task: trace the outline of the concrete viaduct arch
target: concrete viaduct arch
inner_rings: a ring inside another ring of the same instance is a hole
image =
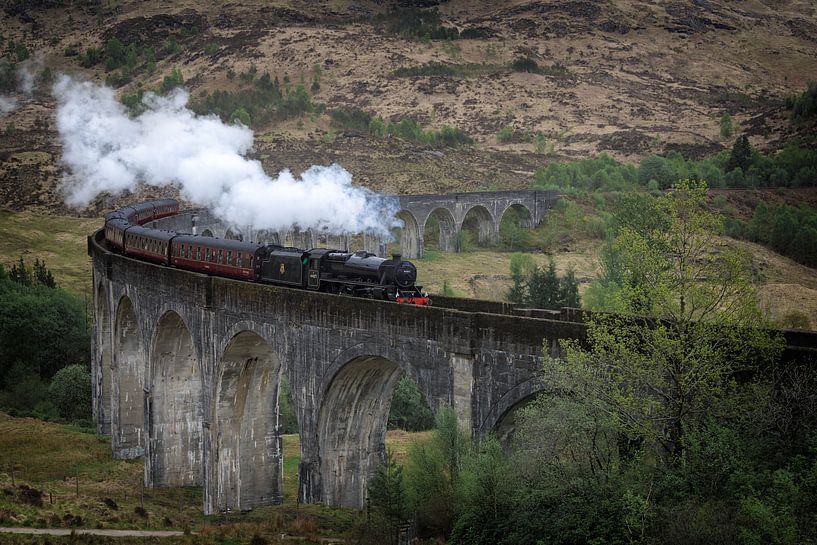
[[[408,195],[399,197],[401,209],[396,217],[403,220],[406,225],[401,232],[401,249],[405,258],[419,258],[423,256],[424,248],[424,228],[432,214],[436,217],[440,226],[440,249],[444,251],[458,251],[456,241],[466,219],[470,218],[474,220],[477,226],[479,244],[490,244],[496,241],[502,219],[510,209],[520,213],[523,227],[532,228],[543,220],[548,210],[554,206],[559,197],[557,191],[504,191],[500,192],[457,193],[445,195]]]
[[[277,398],[282,375],[289,378],[301,439],[298,492],[300,501],[363,507],[368,480],[383,457],[386,421],[395,384],[404,372],[414,378],[432,408],[453,405],[463,429],[482,434],[498,400],[507,401],[509,392],[538,373],[542,364],[542,339],[583,336],[584,325],[556,320],[513,316],[508,305],[486,302],[473,309],[453,301],[426,308],[310,292],[207,276],[142,262],[108,252],[99,242],[100,232],[89,239],[97,301],[95,322],[93,376],[101,378],[106,361],[105,302],[116,302],[110,307],[111,393],[110,427],[113,453],[119,458],[145,457],[145,483],[150,486],[202,485],[205,513],[244,509],[282,501],[282,455]],[[96,388],[95,419],[102,432],[106,421],[104,382]]]

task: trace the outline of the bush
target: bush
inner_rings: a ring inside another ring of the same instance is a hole
[[[513,139],[514,134],[514,130],[512,126],[504,126],[497,134],[497,143],[503,143],[508,142]]]
[[[728,113],[724,113],[721,117],[719,121],[720,135],[722,139],[727,139],[731,137],[733,133],[733,129],[732,118]]]
[[[88,360],[89,337],[86,327],[86,320],[83,303],[73,295],[60,289],[48,287],[37,282],[29,286],[7,279],[0,278],[0,362],[0,388],[9,385],[8,376],[14,368],[47,380],[51,378],[58,370],[72,362]]]
[[[538,73],[539,67],[535,60],[527,57],[521,57],[515,59],[511,64],[512,70],[520,72]]]
[[[16,66],[13,64],[6,61],[0,61],[0,91],[5,92],[12,92],[16,87]]]
[[[413,432],[431,429],[434,425],[434,416],[426,401],[415,382],[409,376],[403,376],[399,382],[395,390],[388,419],[388,427],[392,429],[400,429]]]
[[[49,389],[51,400],[57,408],[62,417],[70,420],[88,418],[91,411],[92,398],[90,373],[87,367],[81,364],[74,364],[61,369],[55,374]]]
[[[174,67],[169,75],[165,76],[159,89],[160,94],[166,94],[173,89],[177,87],[183,86],[184,82],[180,69]]]
[[[456,28],[443,26],[438,9],[424,9],[409,7],[407,8],[397,8],[375,18],[374,21],[375,25],[389,33],[398,34],[407,38],[420,39],[433,39],[452,40],[460,38],[460,33]]]
[[[811,119],[817,117],[817,82],[810,82],[805,90],[802,94],[787,101],[787,105],[791,111],[791,117],[794,122],[803,122]]]

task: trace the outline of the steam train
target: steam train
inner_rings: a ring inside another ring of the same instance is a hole
[[[113,250],[146,261],[207,274],[257,282],[264,282],[316,291],[365,297],[418,305],[428,305],[432,302],[416,283],[416,268],[411,262],[402,260],[398,253],[388,260],[363,251],[351,253],[322,248],[303,250],[291,247],[223,239],[148,228],[143,224],[179,213],[179,203],[171,198],[132,205],[106,214],[104,233],[107,244]]]

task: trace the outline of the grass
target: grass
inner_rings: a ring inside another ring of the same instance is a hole
[[[62,216],[45,216],[24,212],[19,213],[4,211],[0,211],[0,262],[7,268],[21,256],[31,265],[36,258],[45,261],[48,268],[52,270],[59,285],[79,295],[90,294],[91,278],[91,262],[86,250],[87,246],[86,236],[102,226],[103,220]]]
[[[141,483],[144,465],[141,460],[114,460],[111,454],[110,439],[71,427],[28,418],[15,418],[0,412],[0,526],[71,527],[96,528],[192,530],[202,535],[167,539],[161,543],[185,543],[226,544],[235,539],[244,544],[254,534],[264,535],[270,543],[299,542],[304,540],[274,541],[274,537],[283,534],[306,537],[313,542],[322,537],[342,538],[358,531],[363,514],[357,511],[315,504],[297,505],[297,482],[300,457],[298,435],[284,435],[284,501],[282,505],[257,508],[249,512],[205,516],[201,514],[202,492],[200,488],[144,489],[144,504],[148,517],[139,517],[134,510],[142,504]],[[386,444],[399,460],[404,459],[410,443],[429,436],[430,432],[411,433],[400,431],[388,431]],[[39,507],[20,502],[20,484],[44,491],[44,505]],[[1,543],[39,543],[38,538],[21,538],[0,534]],[[48,537],[51,543],[62,543],[61,539]],[[106,498],[115,502],[115,509],[105,502]],[[76,489],[77,477],[79,482],[79,495]],[[143,543],[141,538],[133,543]]]

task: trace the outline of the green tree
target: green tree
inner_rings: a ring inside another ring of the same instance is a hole
[[[531,308],[548,309],[556,309],[560,308],[559,292],[560,284],[556,271],[554,259],[550,259],[547,267],[544,268],[538,267],[532,271],[527,283],[527,295],[525,299],[525,304]]]
[[[752,148],[747,136],[745,134],[741,134],[736,140],[733,146],[727,165],[726,172],[732,172],[735,168],[740,168],[745,174],[750,168],[752,161]]]
[[[88,419],[91,414],[92,397],[90,372],[86,366],[81,364],[74,364],[62,368],[54,375],[49,389],[50,399],[57,408],[61,417],[68,419]]]
[[[719,121],[720,135],[722,139],[727,139],[731,137],[733,133],[733,126],[732,119],[729,113],[724,113],[721,117]]]
[[[646,188],[652,180],[656,181],[660,189],[667,189],[676,181],[677,177],[676,173],[671,164],[665,158],[655,155],[651,155],[646,157],[640,162],[638,170],[638,184]]]
[[[90,342],[86,326],[86,318],[82,301],[61,289],[53,289],[37,284],[26,286],[9,279],[0,281],[0,369],[0,389],[8,384],[8,375],[16,368],[49,380],[56,371],[72,362],[87,361]]]
[[[388,427],[411,431],[422,431],[430,429],[434,426],[434,416],[417,385],[410,377],[404,375],[398,383],[393,396],[388,421]]]
[[[387,543],[396,545],[399,541],[399,530],[410,520],[410,513],[403,476],[403,468],[397,464],[391,451],[387,451],[384,463],[380,465],[375,475],[368,485],[368,504],[369,514],[374,520],[370,521],[370,525],[375,532],[382,532],[386,534],[378,536],[380,543]]]
[[[420,533],[429,536],[449,536],[457,513],[457,485],[461,462],[467,452],[468,440],[459,428],[456,415],[451,408],[442,407],[438,410],[435,421],[436,427],[430,441],[413,443],[409,448],[405,470],[406,487],[410,507],[415,514]]]
[[[167,75],[164,77],[161,85],[159,91],[162,94],[166,94],[173,89],[177,87],[183,86],[184,80],[181,72],[178,68],[174,67],[169,75]]]
[[[656,203],[670,228],[640,230],[627,226],[621,227],[614,244],[621,258],[623,284],[620,294],[631,311],[660,321],[616,315],[597,315],[588,325],[588,350],[574,341],[565,342],[565,361],[550,360],[547,371],[558,387],[588,401],[605,405],[619,431],[632,440],[644,440],[666,464],[677,464],[684,449],[685,431],[703,414],[715,415],[727,410],[735,373],[754,369],[757,364],[774,361],[780,352],[780,340],[769,334],[758,306],[747,255],[718,243],[716,236],[721,231],[720,219],[706,210],[706,183],[679,181],[674,191],[659,198]]]

